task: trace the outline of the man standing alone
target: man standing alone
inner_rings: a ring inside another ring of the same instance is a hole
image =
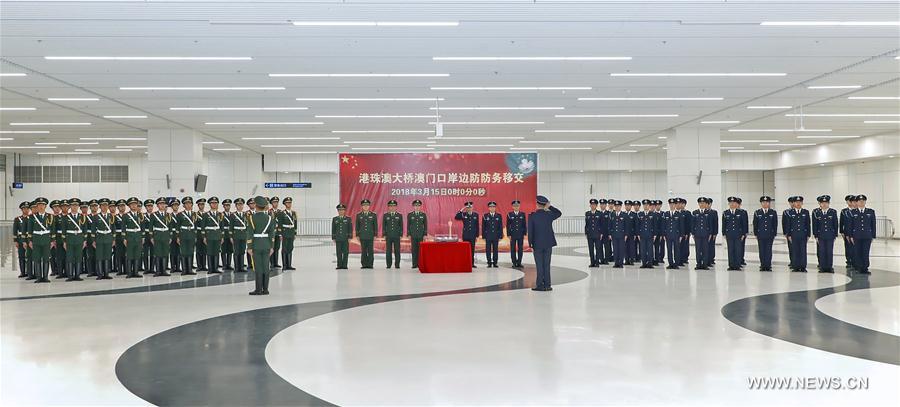
[[[551,223],[562,215],[561,210],[549,205],[549,199],[540,195],[536,198],[538,209],[528,217],[527,228],[527,235],[530,247],[532,247],[537,271],[535,285],[531,290],[538,291],[551,291],[550,266],[551,262],[552,248],[557,245],[554,232]]]

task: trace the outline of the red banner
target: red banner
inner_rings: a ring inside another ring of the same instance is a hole
[[[354,217],[360,210],[360,200],[365,199],[372,201],[371,210],[379,214],[379,237],[381,233],[381,215],[387,211],[387,202],[392,199],[398,201],[398,211],[404,215],[412,210],[412,202],[417,199],[423,202],[422,210],[427,214],[429,222],[428,235],[449,234],[460,235],[461,222],[453,220],[455,215],[467,201],[472,201],[476,212],[482,214],[488,211],[487,202],[497,201],[497,212],[504,215],[511,210],[511,201],[521,200],[521,211],[529,213],[535,209],[535,199],[537,192],[537,154],[533,153],[396,153],[363,154],[341,153],[339,157],[340,200],[348,207],[348,215]],[[383,244],[376,243],[376,249],[381,251]],[[403,251],[409,249],[404,238]]]

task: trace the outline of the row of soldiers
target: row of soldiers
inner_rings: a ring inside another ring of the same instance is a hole
[[[641,201],[596,199],[589,200],[590,210],[586,212],[584,233],[587,238],[591,268],[614,262],[614,269],[640,262],[642,268],[651,268],[664,262],[664,257],[668,258],[667,269],[677,269],[689,263],[691,236],[695,240],[696,270],[708,270],[715,262],[715,242],[720,230],[719,216],[716,210],[711,209],[712,198],[701,197],[697,200],[699,208],[693,211],[685,209],[687,202],[684,198],[668,198],[669,210],[661,210],[662,201],[645,199]],[[791,207],[783,211],[781,219],[782,229],[788,243],[791,271],[807,272],[807,242],[811,235],[816,239],[819,272],[833,273],[833,245],[839,234],[844,242],[847,266],[868,275],[870,245],[875,236],[875,211],[865,207],[867,199],[865,195],[846,195],[847,206],[839,214],[830,207],[831,196],[823,195],[816,198],[820,206],[811,213],[803,207],[803,196],[792,196],[788,200]],[[728,270],[741,270],[745,264],[745,244],[751,225],[749,212],[742,208],[742,198],[728,197],[728,207],[721,215],[721,232],[726,240],[728,259]],[[777,212],[771,208],[772,197],[762,195],[759,208],[752,214],[752,229],[759,246],[760,271],[772,271],[772,246],[777,235],[778,219]]]
[[[18,252],[20,277],[37,282],[49,282],[49,276],[80,282],[83,273],[101,280],[110,278],[113,273],[131,278],[141,277],[140,271],[158,276],[169,276],[168,270],[186,275],[196,274],[193,270],[221,273],[220,269],[244,272],[259,266],[247,248],[249,223],[254,213],[261,212],[258,199],[247,200],[248,210],[244,209],[245,199],[222,200],[223,211],[219,211],[219,198],[196,199],[198,209],[194,210],[194,198],[145,200],[141,211],[141,201],[133,197],[115,201],[105,198],[88,201],[77,199],[47,201],[45,197],[20,204],[21,214],[13,222],[13,239]],[[279,197],[262,198],[264,211],[271,221],[273,251],[265,263],[266,269],[278,267],[279,256],[286,270],[292,270],[293,241],[296,235],[297,215],[291,208],[292,201],[290,197],[284,199],[285,209],[278,209]],[[52,213],[46,213],[47,204],[52,208]],[[235,210],[230,209],[233,201]]]

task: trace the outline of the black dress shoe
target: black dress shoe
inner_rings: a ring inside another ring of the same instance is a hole
[[[83,281],[83,279],[79,277],[75,278],[74,277],[73,281]]]
[[[671,266],[667,266],[666,269],[674,270],[679,268],[678,267],[673,265]]]
[[[611,268],[616,268],[620,269],[624,267],[621,265],[615,265]]]
[[[265,290],[261,292],[261,295],[268,295],[270,294],[268,290]]]
[[[600,265],[608,265],[609,263],[605,261],[601,262],[600,261]]]
[[[104,276],[99,279],[106,280],[110,280],[114,278],[109,276],[108,276]]]
[[[171,274],[163,272],[164,273],[161,273],[155,274],[155,277],[164,277],[171,276]]]
[[[260,292],[258,291],[253,291],[248,293],[250,295],[260,295]]]

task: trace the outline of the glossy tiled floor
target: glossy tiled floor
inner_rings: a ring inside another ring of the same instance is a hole
[[[872,288],[789,297],[760,295],[842,287],[851,280],[843,274],[785,273],[785,254],[776,255],[776,273],[755,272],[755,247],[748,245],[748,272],[726,272],[721,260],[715,272],[588,268],[583,239],[565,236],[554,255],[555,291],[541,294],[523,288],[518,270],[477,268],[475,274],[421,275],[408,269],[385,270],[379,257],[376,270],[334,272],[330,242],[310,239],[299,242],[295,254],[300,269],[273,277],[270,297],[248,297],[252,282],[202,275],[182,283],[182,277],[33,284],[17,279],[6,258],[0,276],[0,405],[47,404],[205,404],[228,405],[268,404],[411,405],[434,404],[493,405],[546,404],[715,405],[897,405],[900,368],[891,358],[891,350],[900,358],[900,286],[891,285],[900,269],[900,241],[875,241]],[[868,390],[749,390],[748,378],[761,376],[869,378]],[[722,311],[726,304],[748,297],[750,304],[785,301],[771,313],[744,318]],[[850,356],[862,345],[874,347],[881,362]],[[146,287],[167,284],[166,291]]]

